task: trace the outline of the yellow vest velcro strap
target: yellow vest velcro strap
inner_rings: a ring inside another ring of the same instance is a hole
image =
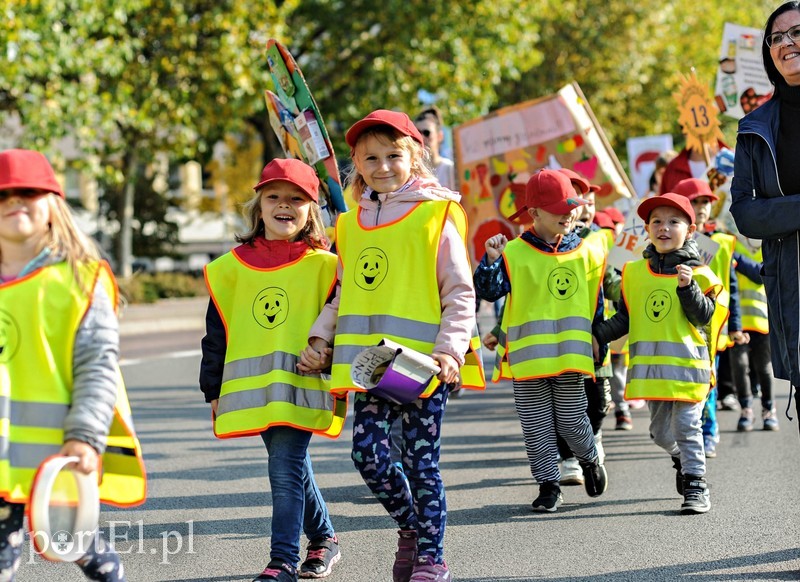
[[[0,438],[0,460],[4,461],[6,460],[10,461],[11,465],[16,468],[30,468],[37,469],[43,458],[60,453],[62,443],[56,444],[22,443],[14,442],[10,443],[6,438]]]
[[[741,316],[749,316],[762,318],[766,319],[768,318],[768,314],[766,309],[762,309],[756,306],[752,305],[742,305],[741,308]]]
[[[766,294],[755,290],[747,289],[739,291],[741,299],[748,299],[765,302],[767,301]]]
[[[224,394],[220,397],[217,412],[218,418],[227,413],[264,407],[271,402],[285,402],[303,408],[332,411],[334,402],[334,398],[329,392],[320,390],[307,390],[284,383],[272,383],[267,386]]]
[[[277,351],[266,355],[246,358],[225,362],[222,383],[242,378],[246,378],[263,375],[268,373],[272,370],[281,370],[291,373],[297,373],[296,365],[299,359],[297,355],[284,352]]]
[[[338,317],[336,335],[345,334],[372,335],[389,334],[396,336],[400,336],[425,342],[434,342],[441,326],[437,323],[426,323],[414,320],[388,315],[374,315],[370,316],[356,315],[342,315]]]
[[[15,400],[10,403],[10,421],[12,426],[19,426],[49,428],[63,429],[64,425],[64,421],[69,410],[69,406],[65,404],[38,402],[28,402]],[[0,397],[0,407],[6,409],[8,397]]]
[[[630,344],[630,357],[672,357],[708,361],[710,357],[707,346],[688,345],[681,343],[662,341],[657,342],[647,341],[638,341]]]
[[[510,326],[507,334],[509,343],[529,336],[536,335],[554,335],[570,331],[578,331],[591,333],[591,323],[588,319],[577,316],[573,316],[552,320],[544,320],[532,321],[516,326]]]
[[[586,341],[578,340],[565,340],[552,344],[538,344],[525,347],[521,349],[509,351],[509,356],[512,361],[534,360],[548,358],[555,358],[568,355],[577,355],[589,357],[593,357],[592,348]]]
[[[642,365],[635,365],[628,370],[627,379],[629,383],[633,380],[668,380],[680,382],[686,382],[694,384],[709,384],[711,380],[711,372],[709,369],[685,367],[684,366],[660,364],[644,364]]]

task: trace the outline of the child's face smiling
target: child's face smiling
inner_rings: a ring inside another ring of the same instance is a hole
[[[654,208],[645,227],[651,241],[658,253],[665,254],[679,249],[684,245],[686,238],[696,230],[696,226],[689,223],[689,219],[682,211],[670,206],[661,206]]]
[[[22,244],[42,237],[49,231],[50,209],[47,197],[50,193],[41,190],[21,189],[0,190],[0,240]]]
[[[382,193],[395,191],[402,187],[411,177],[411,157],[410,152],[400,147],[395,143],[377,138],[375,135],[368,135],[357,142],[354,153],[353,160],[357,170],[368,186],[377,192]]]
[[[269,183],[262,188],[260,193],[261,197],[260,202],[261,216],[265,229],[265,239],[270,240],[282,240],[291,241],[295,240],[306,224],[309,218],[310,206],[313,202],[300,188],[289,182],[281,180]]]
[[[534,229],[537,235],[547,242],[552,243],[560,236],[566,235],[573,229],[577,215],[580,209],[576,207],[572,212],[563,215],[550,213],[541,209],[530,209],[529,213],[534,218]]]

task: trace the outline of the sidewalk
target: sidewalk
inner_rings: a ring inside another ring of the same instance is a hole
[[[166,299],[150,304],[130,304],[120,309],[120,336],[124,337],[148,333],[196,330],[204,329],[206,308],[208,304],[208,297],[204,297],[173,299]]]

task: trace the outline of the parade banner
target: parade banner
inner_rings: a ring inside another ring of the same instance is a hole
[[[525,205],[524,186],[531,175],[542,168],[570,168],[600,188],[596,195],[598,209],[608,206],[621,197],[630,198],[634,195],[633,187],[601,129],[577,83],[573,83],[561,89],[557,94],[504,108],[456,127],[453,131],[459,189],[462,195],[462,203],[468,214],[470,228],[468,242],[471,257],[476,263],[483,256],[485,240],[500,232],[510,239],[516,237],[525,222],[513,223],[507,219]],[[525,213],[521,219],[529,219]]]
[[[762,62],[761,49],[764,34],[760,29],[741,26],[725,22],[716,81],[715,100],[720,112],[735,119],[739,119],[762,104],[771,97],[773,88],[765,72]]]
[[[673,142],[672,135],[657,135],[628,138],[627,143],[628,163],[631,179],[636,195],[640,198],[644,198],[649,190],[649,181],[655,169],[655,161],[662,153],[673,148]]]
[[[624,228],[617,237],[608,257],[608,264],[621,272],[625,263],[643,258],[642,253],[650,242],[648,235],[645,229],[645,222],[634,211],[627,216]],[[695,241],[698,245],[702,262],[707,265],[709,264],[719,248],[719,244],[714,241],[708,236],[704,234],[695,234]]]

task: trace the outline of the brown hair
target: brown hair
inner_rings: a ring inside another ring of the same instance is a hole
[[[429,155],[427,149],[413,138],[398,131],[387,125],[377,125],[366,130],[359,136],[358,141],[353,149],[353,157],[355,157],[358,144],[369,136],[373,136],[383,144],[392,144],[401,149],[409,152],[411,161],[411,175],[426,178],[434,178],[428,165]],[[346,176],[346,182],[352,186],[352,198],[357,204],[367,187],[367,185],[354,162]]]
[[[242,205],[242,213],[247,225],[247,232],[234,236],[237,242],[252,245],[256,238],[265,235],[265,230],[260,203],[262,194],[270,189],[270,182],[257,191],[253,197]],[[311,248],[327,250],[330,246],[326,235],[321,210],[318,204],[312,201],[310,202],[308,220],[293,242],[301,240]]]

